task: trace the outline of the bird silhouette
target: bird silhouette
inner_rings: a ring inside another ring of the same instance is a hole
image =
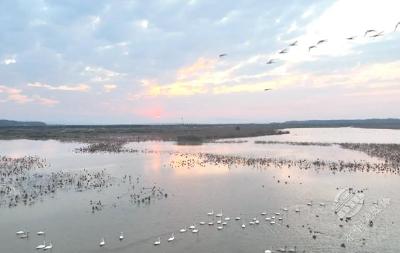
[[[367,29],[364,35],[365,38],[367,34],[373,32],[377,33],[376,32],[376,30],[370,29],[368,31]]]
[[[395,27],[394,31],[395,33],[397,29],[400,24],[400,22],[398,22]]]
[[[316,45],[323,44],[321,43],[325,43],[328,41],[326,40],[319,40]]]
[[[275,63],[275,60],[273,59],[269,59],[271,60],[268,60],[267,64],[271,64]]]
[[[369,37],[376,37],[383,36],[383,31],[380,32],[375,34]]]
[[[311,50],[312,49],[316,48],[316,45],[313,45],[309,47],[309,53]]]
[[[295,41],[291,43],[290,42],[289,46],[297,46],[298,41]]]
[[[353,40],[357,37],[355,36],[351,36],[349,37],[345,38],[348,40]]]
[[[286,54],[288,52],[286,48],[282,50],[278,53],[281,54]]]
[[[227,54],[225,53],[221,53],[223,54],[219,54],[219,58],[221,58],[227,56]]]
[[[270,91],[271,89],[270,88],[266,88],[266,89],[263,90],[265,91]]]

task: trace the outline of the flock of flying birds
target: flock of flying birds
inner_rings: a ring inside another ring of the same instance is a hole
[[[368,37],[374,38],[379,37],[384,35],[384,31],[377,32],[379,31],[373,29],[369,29],[365,31],[364,36],[365,37],[370,36]],[[308,47],[308,52],[310,52],[318,46],[322,44],[326,43],[329,41],[326,39],[321,39],[315,44]],[[298,45],[298,41],[294,41],[288,45],[289,47],[283,49],[278,52],[278,54],[287,54],[289,50],[290,47],[293,47]],[[277,59],[271,58],[266,63],[267,65],[275,63]],[[350,40],[355,40],[358,36],[352,36],[345,38],[347,40],[352,41]],[[219,59],[227,56],[229,54],[225,53],[223,53],[218,55]],[[394,31],[395,33],[400,25],[400,22],[398,22],[395,26],[393,33]],[[265,91],[272,90],[270,89],[265,89]]]

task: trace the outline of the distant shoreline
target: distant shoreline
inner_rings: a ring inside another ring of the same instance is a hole
[[[7,125],[3,126],[0,123],[0,140],[28,139],[31,140],[55,140],[71,142],[84,142],[89,143],[114,141],[124,142],[156,140],[163,141],[176,141],[183,144],[187,143],[194,144],[230,138],[239,138],[286,134],[290,132],[283,130],[289,128],[333,128],[346,127],[384,129],[400,129],[400,119],[368,119],[364,120],[321,120],[299,121],[291,121],[280,123],[256,124],[187,124],[153,125],[49,125],[39,122],[33,122],[34,125],[29,125],[29,122],[17,122],[15,126],[9,125],[11,121],[7,121]]]

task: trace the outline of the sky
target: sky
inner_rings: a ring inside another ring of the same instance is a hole
[[[84,1],[78,0],[0,0],[0,119],[43,121],[49,123],[75,124],[250,123],[261,123],[291,120],[330,119],[400,118],[400,27],[395,31],[396,24],[400,21],[400,0],[323,0],[319,1],[301,0],[276,1],[272,0],[186,0],[113,1],[109,0]],[[310,50],[319,40],[326,40]],[[364,34],[369,29],[376,31]],[[296,46],[288,46],[296,41]]]

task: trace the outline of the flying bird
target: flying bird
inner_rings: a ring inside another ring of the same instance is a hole
[[[270,88],[266,88],[266,89],[263,90],[265,91],[270,91],[271,89]]]
[[[267,64],[271,64],[275,63],[274,59],[269,59],[271,60],[268,60]]]
[[[400,24],[400,22],[398,22],[395,27],[394,31],[395,33],[397,29]]]
[[[352,37],[348,37],[345,39],[349,40],[353,40],[357,37],[355,36],[350,36]]]
[[[325,43],[328,41],[326,40],[319,40],[316,45],[323,44],[321,43]]]
[[[316,48],[316,45],[313,45],[309,47],[309,53],[311,50],[312,49]]]
[[[369,37],[376,37],[383,36],[384,31],[383,33],[383,31],[380,32],[375,34]]]
[[[370,29],[371,30],[366,30],[365,34],[364,35],[365,38],[367,34],[373,32],[377,33],[376,32],[376,30]]]
[[[282,50],[278,53],[281,54],[286,54],[288,52],[286,48]]]
[[[227,56],[227,54],[225,53],[221,54],[219,54],[219,58],[221,58]]]
[[[289,46],[297,46],[298,41],[295,41],[291,43],[290,42]]]

